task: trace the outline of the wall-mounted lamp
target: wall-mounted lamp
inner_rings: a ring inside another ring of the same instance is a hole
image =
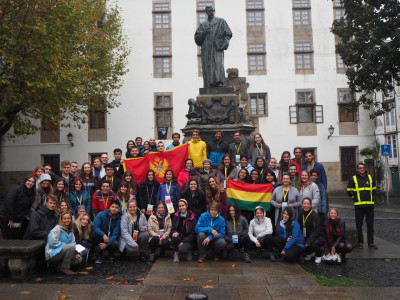
[[[334,131],[335,128],[331,125],[330,126],[328,129],[329,133],[328,139],[333,135]]]
[[[68,142],[72,145],[70,146],[74,146],[73,139],[74,137],[72,133],[71,132],[67,135],[67,138]]]

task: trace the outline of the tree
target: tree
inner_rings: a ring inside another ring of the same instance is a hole
[[[0,136],[4,136],[13,126],[13,135],[25,135],[34,134],[40,127],[38,120],[53,123],[64,120],[62,126],[69,127],[71,122],[77,126],[87,122],[88,110],[110,109],[119,105],[115,99],[122,84],[121,78],[127,71],[126,67],[129,50],[125,37],[122,33],[122,23],[118,6],[111,6],[104,0],[1,0],[0,6]]]
[[[360,97],[352,103],[353,110],[361,106],[366,109],[374,108],[374,111],[369,114],[371,119],[392,109],[392,103],[377,101],[373,95],[376,92],[381,92],[386,96],[394,90],[395,85],[399,85],[400,79],[400,0],[341,0],[345,13],[344,17],[333,22],[332,32],[340,37],[341,41],[336,46],[337,53],[342,57],[343,61],[348,67],[346,73],[349,83],[350,89],[354,92],[360,93]]]

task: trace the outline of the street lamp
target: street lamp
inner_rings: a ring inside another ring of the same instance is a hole
[[[333,135],[334,131],[335,128],[331,125],[330,126],[328,129],[329,133],[328,139]]]
[[[67,138],[68,142],[72,145],[70,146],[74,146],[73,139],[74,137],[72,133],[71,132],[67,135]]]

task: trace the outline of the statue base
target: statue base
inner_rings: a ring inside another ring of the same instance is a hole
[[[233,87],[225,86],[223,87],[216,87],[200,88],[199,90],[199,94],[202,95],[214,95],[229,94],[233,94],[234,92]]]

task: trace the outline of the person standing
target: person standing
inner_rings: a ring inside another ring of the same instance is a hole
[[[347,195],[353,199],[355,208],[355,215],[358,238],[358,248],[363,249],[363,233],[362,228],[364,216],[366,217],[367,231],[367,239],[369,248],[377,249],[377,247],[374,243],[374,229],[373,225],[374,221],[374,197],[376,189],[376,180],[369,174],[367,174],[365,164],[359,163],[357,166],[357,174],[350,178],[347,187]]]
[[[317,183],[321,182],[324,186],[326,193],[327,191],[327,177],[326,172],[324,166],[320,163],[315,161],[315,157],[313,153],[311,152],[306,152],[305,157],[307,164],[306,166],[303,166],[302,171],[304,170],[311,171],[309,170],[314,169],[318,170],[319,174],[318,178]]]
[[[122,157],[122,151],[120,148],[116,148],[113,152],[114,156],[114,159],[110,164],[114,167],[115,171],[116,174],[115,174],[118,179],[122,179],[121,178],[124,172]]]
[[[189,153],[188,158],[190,158],[193,160],[194,168],[198,169],[202,168],[202,164],[205,159],[207,159],[207,147],[205,142],[201,140],[199,133],[199,130],[195,129],[192,132],[192,138],[189,143],[188,141],[189,149]]]
[[[75,177],[75,176],[70,173],[71,171],[71,163],[67,160],[61,162],[61,168],[60,177],[63,178],[67,187],[68,192],[71,192],[73,189],[73,184]]]
[[[296,162],[297,164],[300,168],[300,170],[307,164],[303,156],[302,149],[301,147],[295,147],[293,152],[295,157],[291,159],[293,160],[292,161]]]
[[[207,144],[207,157],[211,160],[211,164],[213,169],[217,169],[221,162],[224,155],[229,153],[229,143],[222,139],[223,134],[221,130],[215,130],[214,135],[215,139],[211,141]]]
[[[173,133],[172,136],[172,140],[173,140],[172,144],[171,144],[166,147],[166,150],[173,149],[175,147],[179,146],[180,144],[180,134],[178,133]]]
[[[234,137],[234,142],[229,145],[229,152],[230,156],[235,163],[238,164],[240,163],[240,156],[243,154],[247,154],[248,152],[248,144],[244,141],[242,141],[241,136],[241,132],[239,131],[235,131],[234,134],[233,139]]]
[[[269,163],[271,156],[270,149],[265,142],[262,137],[260,133],[256,133],[254,136],[254,140],[249,149],[248,150],[248,157],[249,161],[252,166],[255,165],[257,158],[260,156],[264,157],[265,161]]]

